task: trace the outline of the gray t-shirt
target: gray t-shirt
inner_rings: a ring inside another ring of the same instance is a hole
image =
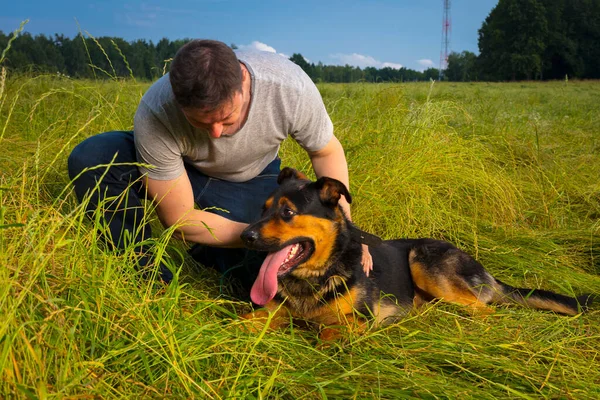
[[[212,138],[204,129],[192,127],[175,102],[168,75],[164,76],[152,85],[142,98],[134,119],[134,135],[138,161],[155,167],[151,168],[140,167],[141,172],[155,180],[169,180],[177,178],[185,172],[184,161],[208,176],[234,182],[242,182],[254,178],[271,162],[276,158],[281,143],[289,134],[307,151],[321,150],[333,138],[333,126],[317,88],[300,67],[282,56],[266,52],[235,52],[251,74],[251,102],[247,119],[242,128],[234,135]]]

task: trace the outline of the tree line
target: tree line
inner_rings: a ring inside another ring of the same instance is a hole
[[[34,36],[26,32],[14,38],[4,65],[12,70],[24,72],[31,71],[35,72],[58,73],[77,78],[107,78],[130,77],[143,80],[155,80],[169,70],[169,65],[177,50],[190,39],[172,40],[164,38],[155,44],[151,41],[139,40],[129,42],[117,37],[87,37],[80,34],[73,38],[69,38],[62,35],[47,36],[42,34]],[[350,66],[338,66],[318,64],[308,64],[300,54],[295,54],[289,59],[300,64],[315,82],[354,82],[364,80],[374,82],[428,80],[438,76],[438,70],[432,68],[423,72],[404,68],[400,69],[385,68],[379,69],[371,67],[363,69]],[[0,49],[5,49],[11,37],[0,31]],[[232,43],[231,48],[238,48]]]
[[[479,28],[479,55],[467,51],[450,53],[446,69],[442,72],[444,79],[452,81],[492,81],[577,78],[582,79],[600,79],[600,0],[500,0]],[[130,42],[114,37],[86,37],[80,34],[73,39],[58,34],[51,36],[22,33],[11,42],[12,47],[3,64],[13,70],[58,73],[78,78],[101,78],[132,77],[145,80],[154,80],[168,71],[169,62],[178,50],[188,39],[172,41],[164,38],[157,42],[138,40]],[[342,66],[309,63],[301,54],[295,53],[290,59],[297,64],[316,82],[394,82],[438,79],[439,71],[435,68],[419,71],[408,69]],[[11,38],[0,31],[0,49],[5,49]]]
[[[320,62],[316,64],[310,63],[299,53],[294,53],[290,60],[299,65],[308,75],[314,82],[333,82],[338,83],[363,81],[370,82],[391,82],[418,81],[434,79],[438,79],[439,75],[439,70],[435,68],[429,68],[422,72],[402,67],[398,69],[389,67],[379,68],[371,67],[361,68],[348,65],[343,66],[329,65],[325,65]]]
[[[467,51],[451,54],[448,59],[448,67],[443,73],[448,80],[459,81],[484,80],[488,81],[565,79],[565,78],[600,79],[600,0],[500,0],[484,21],[479,32],[479,56]]]
[[[184,39],[172,41],[164,38],[155,44],[150,41],[140,40],[129,42],[117,37],[84,37],[81,33],[72,38],[57,34],[53,37],[40,34],[35,36],[26,32],[21,34],[12,40],[11,47],[4,61],[5,66],[14,71],[29,72],[59,73],[76,78],[103,78],[134,77],[138,79],[154,80],[168,70],[169,61],[180,47],[188,41]],[[10,38],[0,30],[0,49],[6,48]]]

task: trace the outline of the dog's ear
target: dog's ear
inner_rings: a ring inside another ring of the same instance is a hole
[[[308,180],[308,177],[304,174],[294,169],[289,167],[284,167],[280,172],[278,176],[277,183],[281,185],[285,180],[291,179]]]
[[[335,179],[327,177],[323,177],[318,179],[315,183],[315,188],[319,191],[319,195],[322,202],[326,205],[333,207],[337,206],[340,198],[343,195],[348,203],[352,202],[351,196],[346,186],[341,182]]]

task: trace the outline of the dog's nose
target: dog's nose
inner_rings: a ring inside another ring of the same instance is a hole
[[[258,231],[251,229],[249,230],[247,229],[243,231],[241,235],[241,239],[248,245],[249,245],[255,242],[259,238],[259,234]]]

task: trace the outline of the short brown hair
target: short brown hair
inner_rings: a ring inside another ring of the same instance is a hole
[[[189,42],[179,49],[172,62],[170,70],[170,81],[176,102],[183,108],[192,108],[201,109],[209,112],[217,109],[233,97],[235,93],[242,90],[242,73],[239,61],[232,49],[222,42],[211,40],[201,40],[197,39]]]

